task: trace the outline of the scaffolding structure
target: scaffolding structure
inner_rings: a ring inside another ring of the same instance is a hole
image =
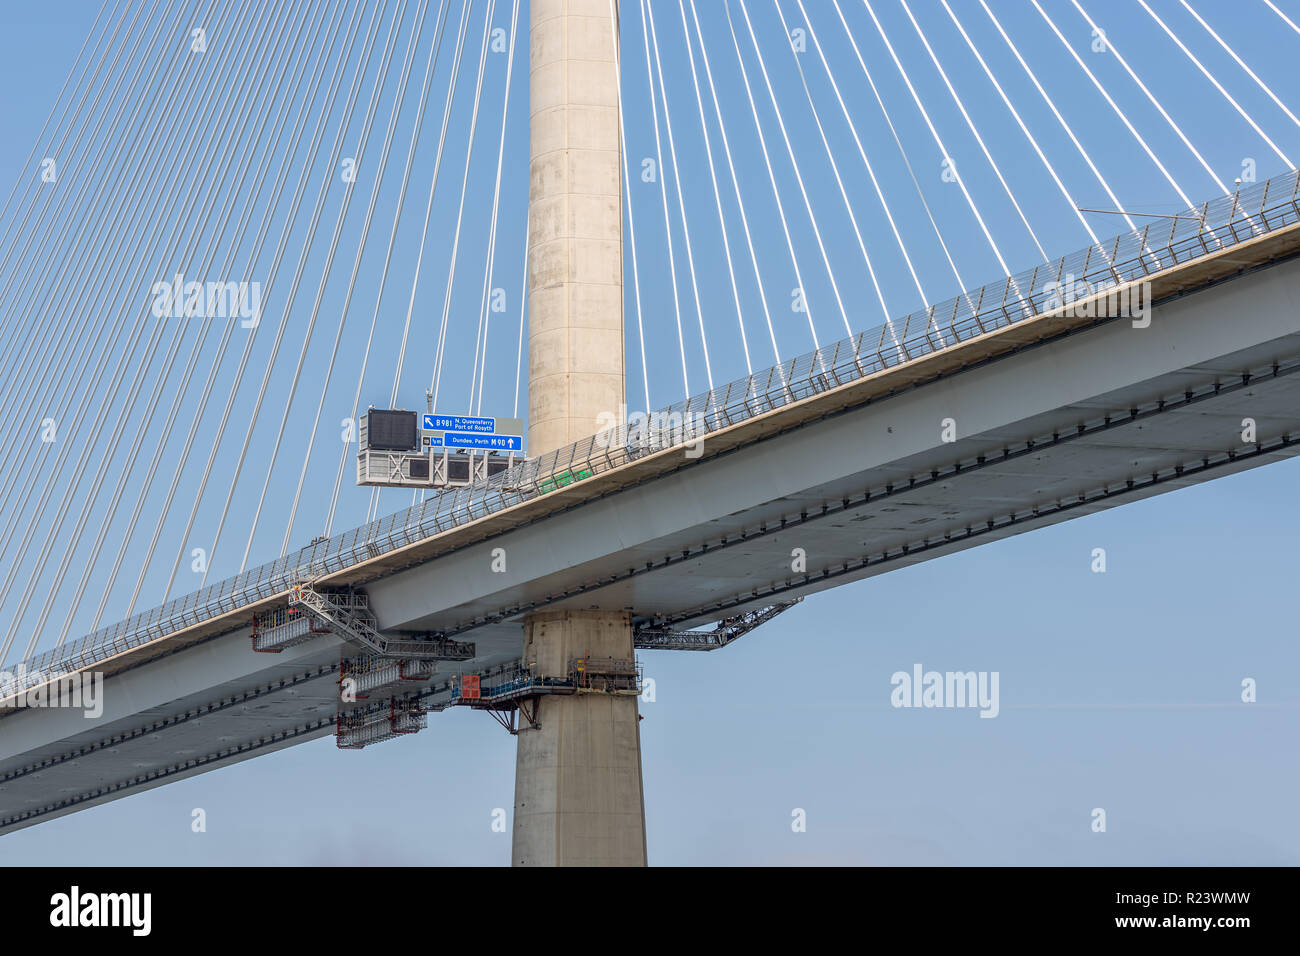
[[[801,597],[793,600],[750,611],[720,621],[710,630],[682,630],[650,626],[644,626],[635,630],[634,645],[637,649],[711,651],[724,647],[802,601]]]
[[[475,646],[426,634],[381,633],[364,590],[357,588],[326,589],[302,582],[294,587],[289,605],[254,617],[253,649],[275,653],[324,633],[334,633],[367,653],[339,661],[340,703],[351,704],[408,682],[426,682],[437,674],[437,661],[466,661],[475,657]],[[540,698],[551,695],[597,694],[639,696],[642,690],[642,669],[635,659],[587,656],[570,659],[565,675],[547,676],[520,665],[485,684],[481,674],[457,675],[451,679],[449,700],[429,706],[393,697],[388,703],[338,712],[336,734],[339,749],[356,749],[415,732],[427,726],[427,713],[457,706],[486,711],[512,735],[541,726],[538,717]],[[635,647],[642,649],[711,650],[723,647],[796,604],[797,599],[723,619],[712,630],[698,631],[643,627],[635,632]]]
[[[422,632],[383,632],[370,609],[368,594],[359,588],[324,588],[303,580],[293,586],[288,604],[254,615],[251,636],[254,651],[275,654],[324,634],[334,634],[363,652],[358,656],[341,659],[338,684],[340,704],[350,704],[407,682],[424,682],[437,675],[437,661],[469,661],[477,654],[475,644],[455,641]],[[341,749],[357,749],[423,729],[427,724],[427,711],[421,703],[393,698],[387,704],[349,710],[340,709],[336,719],[336,744]]]
[[[452,678],[450,700],[435,709],[441,710],[456,705],[487,712],[513,735],[525,730],[540,727],[537,717],[539,698],[550,695],[601,694],[636,696],[641,693],[642,669],[635,659],[593,658],[589,657],[571,659],[564,677],[547,676],[521,666],[502,675],[496,683],[484,686],[478,675],[461,675]]]
[[[355,711],[339,713],[336,723],[336,746],[340,749],[358,749],[402,736],[413,734],[427,727],[427,714],[423,705],[418,701],[393,698],[387,704]]]
[[[626,696],[638,696],[641,692],[641,666],[633,659],[623,659],[610,657],[602,658],[585,657],[570,661],[570,673],[575,686],[575,691],[580,694],[599,693]]]
[[[309,582],[300,582],[291,589],[290,607],[301,607],[322,626],[336,633],[345,640],[378,657],[386,658],[437,661],[468,661],[476,655],[475,644],[468,642],[459,642],[420,632],[399,632],[393,636],[381,631],[370,609],[368,595],[361,588],[343,588],[333,589],[318,587]]]
[[[332,632],[330,627],[319,623],[292,605],[254,615],[251,638],[253,651],[261,653],[280,653],[286,649],[303,643],[323,634]]]
[[[437,672],[437,665],[434,661],[394,659],[368,656],[340,660],[339,681],[341,702],[369,699],[370,693],[413,681],[420,682],[430,680]]]

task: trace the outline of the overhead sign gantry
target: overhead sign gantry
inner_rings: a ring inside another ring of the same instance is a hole
[[[519,418],[446,415],[429,412],[420,415],[413,411],[370,408],[360,422],[357,467],[357,484],[363,486],[429,488],[458,487],[506,472],[524,457],[523,422]]]

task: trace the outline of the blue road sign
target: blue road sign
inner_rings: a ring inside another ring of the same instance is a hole
[[[447,431],[444,436],[443,444],[448,447],[466,449],[477,449],[507,451],[523,451],[522,436],[472,433],[465,432]]]
[[[427,430],[490,435],[496,433],[496,418],[454,416],[431,414],[424,414],[423,419],[423,428]]]

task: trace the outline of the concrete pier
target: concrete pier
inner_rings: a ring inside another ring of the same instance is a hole
[[[531,159],[530,168],[529,453],[535,457],[595,433],[602,412],[617,413],[625,400],[619,102],[614,43],[617,31],[609,0],[532,0],[530,34]],[[594,694],[541,697],[534,728],[519,720],[512,863],[517,866],[638,866],[646,864],[646,852],[637,697]],[[533,614],[526,621],[523,664],[544,675],[564,675],[573,660],[583,657],[634,658],[631,616],[618,609]]]
[[[615,866],[646,865],[646,853],[637,697],[596,694],[541,697],[536,715],[540,727],[519,732],[518,741],[512,861],[514,865]],[[618,612],[576,611],[541,613],[531,616],[525,626],[524,662],[539,674],[561,674],[575,658],[633,657],[630,615]]]

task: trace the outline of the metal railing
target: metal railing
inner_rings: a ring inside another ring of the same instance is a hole
[[[1159,222],[960,295],[952,299],[672,405],[657,413],[660,421],[679,422],[667,432],[672,444],[681,444],[877,372],[947,349],[1111,286],[1129,283],[1300,222],[1300,179],[1294,170],[1171,217],[1169,226]],[[519,465],[499,476],[432,495],[420,504],[318,542],[296,552],[178,598],[25,661],[15,679],[19,689],[35,685],[55,674],[82,669],[120,652],[288,591],[294,584],[343,569],[620,466],[647,453],[637,444],[617,444],[623,430],[607,430]]]
[[[577,684],[573,675],[566,677],[548,677],[536,674],[526,668],[516,667],[501,676],[496,684],[480,686],[478,696],[463,696],[461,680],[457,680],[452,683],[450,696],[445,706],[464,705],[487,709],[525,697],[551,693],[572,693],[576,690]]]

